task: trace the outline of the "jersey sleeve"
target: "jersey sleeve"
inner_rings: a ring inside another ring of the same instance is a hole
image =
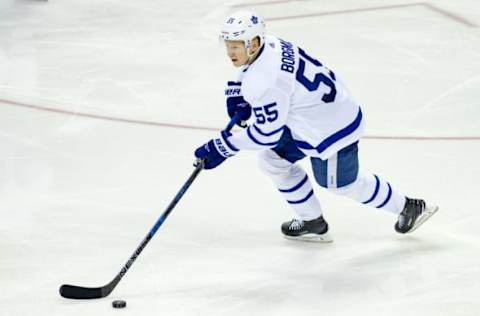
[[[255,122],[244,129],[234,133],[227,139],[233,147],[239,150],[262,150],[275,147],[278,143],[282,135],[286,122],[289,109],[289,99],[286,93],[275,87],[268,89],[258,97],[249,97],[248,93],[244,95],[246,100],[250,103],[255,118]]]

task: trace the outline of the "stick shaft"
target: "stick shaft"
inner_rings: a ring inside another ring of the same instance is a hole
[[[197,166],[188,179],[168,206],[166,210],[158,219],[154,225],[146,236],[131,256],[130,258],[121,270],[117,275],[113,281],[113,288],[109,291],[107,296],[120,281],[140,254],[150,241],[164,222],[168,216],[186,192],[190,186],[199,174],[203,167],[203,162]]]
[[[116,278],[112,281],[113,288],[109,291],[107,296],[120,281],[143,250],[147,245],[167,218],[176,205],[181,199],[191,185],[203,169],[204,165],[203,161],[197,165],[195,169],[179,191],[173,199],[168,206],[166,210],[158,219],[147,235],[140,244],[127,262],[118,274]],[[237,122],[237,116],[234,116],[227,125],[225,129],[226,131],[230,131]]]
[[[105,297],[109,295],[118,284],[153,237],[171,212],[203,169],[205,161],[201,161],[196,165],[195,169],[187,180],[170,203],[167,208],[157,220],[146,236],[130,257],[129,259],[112,281],[104,286],[95,288],[90,288],[71,285],[62,285],[60,288],[60,295],[66,298],[77,299],[89,299]],[[238,120],[237,116],[234,116],[228,124],[225,130],[230,131]]]

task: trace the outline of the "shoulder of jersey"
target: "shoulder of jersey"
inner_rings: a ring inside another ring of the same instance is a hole
[[[279,45],[275,37],[267,36],[264,46],[264,50],[258,58],[247,70],[244,74],[242,85],[242,91],[243,95],[247,101],[252,101],[260,98],[271,88],[275,85],[280,67],[279,62],[280,62],[279,55]]]

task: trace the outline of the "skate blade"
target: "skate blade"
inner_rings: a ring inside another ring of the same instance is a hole
[[[439,207],[437,206],[427,206],[422,214],[419,216],[411,230],[406,233],[410,233],[414,231],[424,223],[439,210]]]
[[[329,243],[333,242],[333,240],[329,234],[325,233],[326,234],[306,234],[299,236],[288,236],[284,235],[284,239],[285,238],[289,240],[302,241],[310,242],[325,243]]]

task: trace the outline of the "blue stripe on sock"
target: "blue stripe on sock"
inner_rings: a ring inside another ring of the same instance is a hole
[[[376,180],[376,184],[374,192],[371,198],[368,200],[364,202],[361,203],[366,204],[367,204],[373,201],[376,197],[378,193],[380,185],[380,181],[378,177],[376,176],[378,175],[374,175]]]
[[[300,200],[294,201],[287,200],[288,203],[291,204],[300,204],[305,202],[312,196],[314,192],[313,189],[307,194],[307,196],[306,197]]]
[[[308,175],[305,175],[305,176],[298,184],[293,187],[289,189],[279,189],[280,192],[284,192],[285,193],[289,192],[293,192],[297,190],[305,184],[305,183],[308,179]]]
[[[389,201],[392,195],[392,189],[389,183],[387,181],[388,189],[388,193],[386,198],[384,202],[378,206],[377,207],[377,208],[381,208],[386,205]]]

